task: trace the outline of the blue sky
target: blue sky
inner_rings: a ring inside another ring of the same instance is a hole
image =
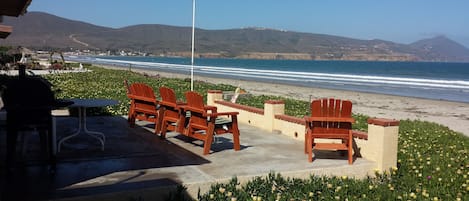
[[[232,0],[196,0],[196,27],[204,29],[226,29],[248,27],[262,27],[312,33],[328,34],[361,39],[382,39],[407,44],[421,39],[444,35],[464,45],[469,48],[469,1],[465,0],[389,0],[383,1],[371,0]],[[160,24],[180,26],[191,26],[192,20],[192,0],[65,0],[33,0],[27,11],[42,11],[62,17],[108,27],[118,28],[130,25],[143,24]]]

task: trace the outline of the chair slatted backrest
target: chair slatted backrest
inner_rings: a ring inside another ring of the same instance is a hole
[[[191,124],[195,125],[201,129],[205,129],[208,125],[207,118],[207,114],[205,108],[203,97],[199,94],[195,92],[191,91],[189,91],[185,93],[185,94],[187,102],[186,111],[190,111],[191,115],[190,122]]]
[[[135,101],[135,108],[138,110],[142,109],[151,111],[152,110],[156,110],[157,105],[156,98],[155,94],[152,88],[146,84],[142,83],[133,83],[130,87],[130,92],[133,97]]]
[[[152,88],[146,84],[144,83],[133,83],[130,88],[131,93],[137,96],[139,96],[151,98],[156,99],[156,97]]]
[[[127,80],[125,78],[124,83],[125,88],[126,86],[126,92],[128,96],[130,93],[130,86]]]
[[[175,93],[173,89],[166,87],[160,87],[159,89],[162,100],[160,102],[161,109],[164,109],[161,114],[162,114],[162,118],[163,118],[175,123],[176,121],[180,120],[180,113],[177,102],[177,98]]]
[[[330,98],[332,99],[326,99],[314,100],[311,104],[311,117],[321,117],[344,118],[351,118],[352,114],[352,102],[348,100],[344,100],[336,99]],[[340,123],[336,121],[314,121],[313,124],[313,133],[340,133],[347,134],[349,129],[351,129],[352,125],[351,123],[345,122]]]
[[[160,87],[159,89],[160,95],[162,99],[162,101],[165,105],[170,106],[176,107],[177,103],[177,98],[175,93],[173,89],[166,87]]]

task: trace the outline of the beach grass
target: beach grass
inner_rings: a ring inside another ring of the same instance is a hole
[[[278,174],[272,173],[265,177],[258,177],[241,186],[235,177],[231,182],[213,185],[210,191],[199,195],[197,200],[469,200],[469,138],[444,126],[435,123],[415,120],[401,120],[399,131],[399,141],[398,162],[397,166],[387,172],[376,172],[375,176],[362,179],[339,177],[312,176],[308,179],[285,178]],[[95,114],[126,115],[129,102],[126,96],[126,91],[122,80],[127,79],[130,83],[137,82],[143,82],[148,84],[156,90],[161,86],[167,86],[174,89],[178,97],[182,99],[184,92],[190,90],[190,84],[189,80],[147,76],[123,70],[111,70],[89,66],[85,66],[93,72],[79,73],[57,74],[44,76],[54,85],[58,98],[109,98],[119,100],[121,104],[102,110],[94,111]],[[281,99],[286,101],[286,114],[301,117],[308,114],[308,102],[272,96],[250,96],[239,100],[241,104],[262,108],[264,99]],[[228,85],[217,85],[204,82],[195,82],[195,90],[202,94],[206,94],[207,90],[214,89],[226,91],[234,91],[236,87]],[[359,123],[355,125],[355,129],[366,130],[366,115],[354,114]]]

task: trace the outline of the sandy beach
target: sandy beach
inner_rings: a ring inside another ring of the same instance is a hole
[[[195,79],[211,83],[220,84],[218,83],[228,84],[241,87],[249,93],[256,95],[275,95],[298,99],[307,101],[311,98],[316,99],[318,98],[331,97],[343,99],[350,99],[353,103],[353,112],[367,115],[371,117],[387,118],[392,119],[403,120],[407,119],[434,122],[446,126],[455,131],[463,133],[464,135],[469,136],[469,103],[465,103],[425,99],[387,95],[359,92],[339,90],[324,89],[312,87],[306,87],[241,80],[237,80],[216,78],[199,76],[195,75]],[[189,75],[138,69],[131,69],[135,72],[145,73],[149,75],[159,75],[163,77],[178,78],[188,78]],[[119,67],[105,66],[101,66],[106,68],[123,69]]]

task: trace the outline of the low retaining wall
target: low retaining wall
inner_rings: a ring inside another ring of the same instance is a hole
[[[303,118],[289,116],[284,114],[285,102],[277,100],[269,100],[264,102],[264,109],[255,108],[226,101],[223,100],[223,95],[222,91],[216,90],[210,90],[207,95],[207,105],[217,106],[219,112],[238,112],[238,122],[249,124],[270,132],[280,133],[294,139],[304,141],[305,139],[305,127],[306,123]],[[376,163],[375,170],[382,171],[386,171],[397,166],[397,158],[399,121],[395,120],[378,118],[370,118],[368,121],[368,133],[359,131],[353,131],[354,141],[362,157]]]

